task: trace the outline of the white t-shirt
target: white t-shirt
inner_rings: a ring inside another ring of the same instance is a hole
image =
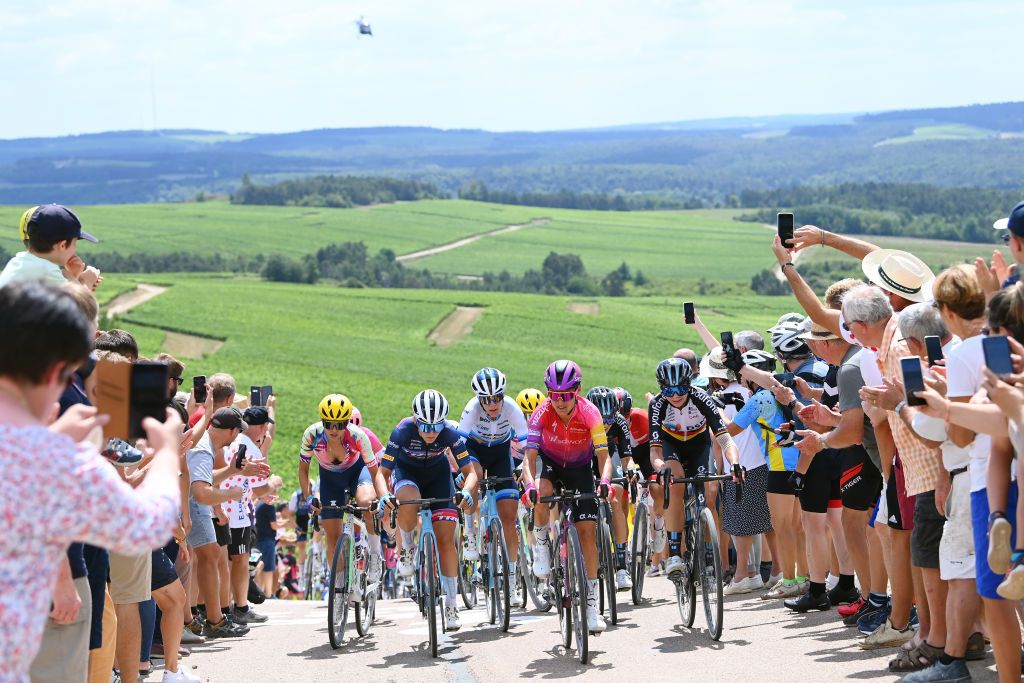
[[[13,256],[0,273],[0,286],[18,282],[39,281],[59,286],[67,283],[59,266],[27,251],[22,251]]]
[[[748,470],[752,470],[758,467],[766,466],[765,458],[759,440],[752,429],[744,429],[741,433],[731,437],[739,452],[739,462],[742,467]],[[734,382],[721,391],[724,393],[739,393],[745,402],[750,399],[751,391],[738,383]],[[727,404],[722,411],[727,421],[732,421],[738,411],[735,405]]]
[[[950,351],[946,356],[947,378],[947,397],[951,399],[964,397],[969,398],[974,396],[979,389],[983,378],[982,369],[985,365],[981,334],[964,340],[960,345]],[[991,450],[991,439],[988,435],[978,434],[970,445],[970,464],[971,492],[983,490],[987,487],[987,468]]]
[[[252,526],[252,517],[254,502],[251,489],[266,485],[266,480],[259,477],[249,477],[238,474],[231,476],[220,484],[220,489],[227,489],[233,487],[240,487],[245,492],[240,500],[227,501],[221,504],[222,509],[229,519],[229,528],[241,528]],[[238,436],[234,442],[225,449],[225,459],[232,463],[240,444],[244,444],[246,448],[245,455],[246,460],[250,462],[264,461],[265,459],[259,447],[247,436],[243,433]]]

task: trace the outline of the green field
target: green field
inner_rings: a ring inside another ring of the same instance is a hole
[[[342,290],[334,287],[276,284],[251,280],[176,276],[137,276],[140,282],[175,283],[167,292],[132,311],[114,324],[137,333],[144,356],[160,351],[164,326],[227,339],[221,351],[204,359],[187,359],[186,377],[223,371],[232,372],[244,394],[250,384],[273,384],[280,397],[279,432],[270,461],[289,483],[295,483],[295,453],[303,429],[317,419],[316,404],[325,393],[344,392],[363,410],[367,424],[385,439],[399,419],[408,414],[411,397],[422,388],[435,387],[447,394],[455,416],[470,397],[469,380],[475,369],[492,364],[507,373],[511,390],[541,385],[544,366],[556,358],[570,356],[583,366],[586,385],[623,384],[637,396],[654,386],[653,374],[656,363],[684,344],[701,351],[696,334],[681,324],[677,301],[659,298],[596,299],[599,315],[569,313],[566,306],[574,299],[534,295],[416,290]],[[766,329],[791,303],[788,299],[748,297],[696,298],[714,331],[745,328]],[[447,348],[435,347],[426,336],[458,304],[475,304],[487,307],[470,335]],[[113,282],[121,288],[132,281],[123,277]]]
[[[989,244],[881,236],[861,237],[884,248],[910,251],[927,263],[937,272],[941,268],[957,263],[966,262],[970,263],[980,255],[989,261],[994,250],[999,247],[1008,262],[1012,262],[1009,250],[994,243]],[[819,260],[845,260],[853,263],[855,260],[832,249],[813,247],[805,251],[800,257],[808,262]]]
[[[980,140],[996,137],[998,133],[992,130],[964,124],[940,124],[916,127],[911,135],[886,139],[874,146],[879,146],[917,142],[942,141],[957,141]]]

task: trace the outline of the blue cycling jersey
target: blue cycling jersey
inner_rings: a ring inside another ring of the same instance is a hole
[[[465,439],[454,427],[452,423],[447,423],[432,444],[427,444],[421,436],[414,419],[410,417],[402,420],[393,430],[379,466],[392,471],[396,464],[419,466],[432,464],[439,460],[447,461],[445,451],[449,448],[460,467],[466,467],[470,462]]]

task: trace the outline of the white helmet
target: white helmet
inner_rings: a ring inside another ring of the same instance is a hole
[[[438,424],[444,422],[449,412],[449,406],[447,400],[439,391],[428,389],[417,394],[412,402],[412,413],[415,419],[426,424]]]
[[[506,386],[506,378],[504,374],[495,368],[486,367],[479,370],[474,376],[471,383],[471,387],[478,397],[494,396],[505,392]]]
[[[791,321],[776,326],[770,330],[771,342],[776,355],[784,359],[793,359],[809,357],[813,354],[801,336],[806,332],[802,321]]]

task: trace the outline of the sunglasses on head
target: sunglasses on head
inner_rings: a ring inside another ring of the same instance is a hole
[[[482,405],[490,405],[499,404],[504,401],[504,394],[495,394],[497,395],[479,397],[479,403]]]
[[[573,391],[549,391],[547,394],[548,398],[554,401],[568,402],[574,400],[577,394]]]
[[[349,423],[349,420],[342,420],[340,421],[322,421],[325,430],[342,430],[346,429]]]
[[[445,422],[434,423],[434,424],[418,421],[417,422],[417,426],[420,432],[427,433],[440,432],[446,427]]]
[[[667,397],[676,396],[682,396],[688,393],[688,386],[678,386],[674,387],[663,387],[660,392]]]

